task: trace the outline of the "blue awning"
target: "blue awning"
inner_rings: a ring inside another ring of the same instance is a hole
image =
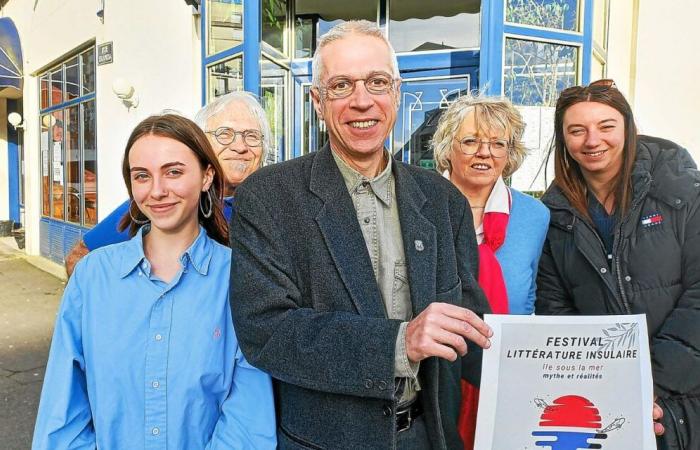
[[[0,18],[0,90],[8,89],[12,91],[16,90],[15,95],[21,95],[23,79],[22,76],[22,54],[19,36],[14,23],[9,17]],[[13,96],[12,93],[3,92],[1,96]]]

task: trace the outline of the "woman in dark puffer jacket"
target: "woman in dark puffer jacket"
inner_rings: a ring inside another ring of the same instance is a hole
[[[542,199],[551,212],[551,221],[539,266],[536,314],[647,314],[655,394],[664,414],[661,420],[666,432],[658,439],[659,449],[700,450],[700,175],[686,150],[669,141],[638,135],[630,106],[611,80],[601,80],[585,87],[564,89],[557,103],[555,114],[555,180]]]

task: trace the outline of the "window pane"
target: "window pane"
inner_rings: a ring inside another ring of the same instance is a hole
[[[319,121],[317,115],[313,106],[313,102],[310,94],[311,86],[307,83],[303,88],[302,97],[303,95],[302,140],[301,156],[318,150],[328,141],[328,134],[325,127],[325,122]]]
[[[505,46],[504,75],[504,94],[517,105],[533,105],[554,106],[560,92],[565,88],[576,84],[577,73],[578,47],[508,38]]]
[[[208,68],[208,81],[209,91],[208,100],[210,101],[217,97],[233,91],[238,91],[243,90],[243,65],[242,57],[238,56],[230,60],[218,63]]]
[[[578,31],[578,16],[579,4],[578,0],[508,0],[506,7],[506,21],[514,23],[557,29],[573,31]]]
[[[287,27],[287,0],[262,0],[262,35],[263,41],[283,54],[287,53],[286,33]]]
[[[593,38],[595,42],[603,48],[607,48],[607,39],[608,7],[608,0],[593,0],[593,11],[594,15],[593,20]]]
[[[51,217],[58,219],[64,220],[64,189],[63,185],[64,179],[63,160],[63,110],[53,112],[49,121],[53,125],[50,130],[51,139],[50,142],[50,155],[52,163],[51,183],[52,201],[52,206]]]
[[[95,102],[90,101],[82,104],[83,111],[82,122],[83,150],[83,158],[84,162],[83,179],[84,213],[83,218],[85,226],[97,224],[97,178],[96,143],[96,125]]]
[[[50,185],[51,167],[50,163],[51,133],[51,126],[53,119],[53,115],[42,115],[41,120],[40,145],[41,152],[42,170],[42,215],[46,216],[50,216]]]
[[[62,70],[60,67],[59,69],[51,73],[51,105],[59,104],[63,102],[63,75]]]
[[[66,220],[70,222],[80,223],[80,216],[81,206],[80,168],[79,115],[79,104],[65,110],[65,146],[66,198],[67,209]]]
[[[302,58],[311,57],[316,47],[317,39],[334,26],[344,21],[364,19],[373,22],[377,22],[378,6],[378,0],[355,0],[351,2],[341,1],[330,1],[320,2],[316,0],[296,0],[295,5],[295,39],[296,43],[295,58]]]
[[[66,88],[64,100],[69,101],[76,98],[80,96],[79,75],[79,68],[78,57],[76,57],[66,62],[65,67],[66,84]]]
[[[47,73],[40,78],[40,83],[41,109],[49,108],[50,104],[49,90],[50,83],[49,78],[49,74]]]
[[[480,44],[480,0],[444,0],[437,2],[426,2],[422,0],[391,1],[389,15],[390,21],[389,32],[392,45],[396,52],[421,51],[463,48],[477,48]]]
[[[208,42],[208,54],[211,55],[234,47],[242,43],[243,39],[243,4],[242,0],[208,0],[206,9]]]
[[[286,78],[286,70],[267,60],[263,59],[261,66],[261,102],[264,109],[272,131],[272,144],[273,148],[268,158],[269,162],[280,161],[284,160],[286,156],[284,143],[285,131]]]
[[[85,95],[94,92],[95,88],[95,49],[92,48],[81,55],[82,75],[82,95]]]

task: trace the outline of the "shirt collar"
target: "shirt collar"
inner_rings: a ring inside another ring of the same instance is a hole
[[[352,194],[358,190],[364,183],[368,183],[372,191],[378,199],[388,207],[391,206],[392,197],[391,182],[393,178],[391,155],[384,149],[384,156],[387,160],[386,166],[382,172],[372,179],[370,179],[349,166],[334,150],[332,154],[345,183],[349,193]]]
[[[496,182],[490,194],[485,206],[484,211],[486,213],[494,212],[501,213],[510,214],[510,193],[502,177],[499,177]]]
[[[197,272],[203,275],[207,275],[209,263],[211,259],[211,248],[212,244],[204,228],[200,224],[198,236],[188,249],[181,255],[180,260],[183,267],[187,267],[188,262]],[[135,236],[130,240],[125,243],[123,256],[119,272],[122,279],[129,274],[146,259],[143,249],[143,236],[150,230],[150,226],[147,225],[140,228]]]

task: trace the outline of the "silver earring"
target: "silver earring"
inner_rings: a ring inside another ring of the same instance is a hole
[[[141,220],[136,219],[133,214],[131,207],[134,203],[133,199],[130,204],[128,209],[129,215],[133,223],[137,224],[138,225],[143,225],[149,223],[150,221],[149,219]]]
[[[204,202],[203,200],[204,196],[200,196],[199,208],[204,218],[207,218],[211,217],[213,210],[213,203],[210,190],[209,188],[207,191],[206,189],[206,197],[208,200],[208,206],[205,212],[205,208],[203,204]]]

